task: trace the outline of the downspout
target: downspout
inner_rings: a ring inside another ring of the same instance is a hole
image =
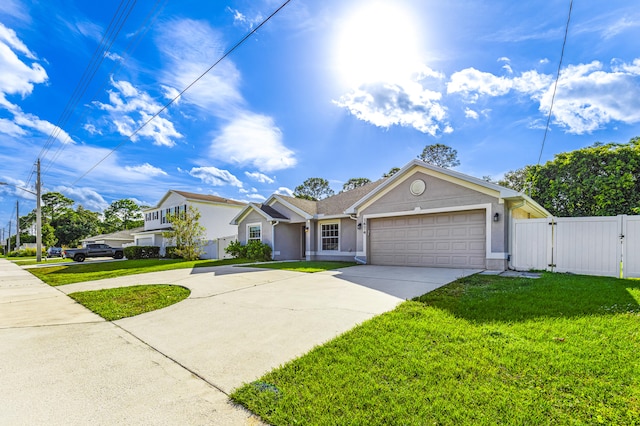
[[[272,260],[275,260],[275,226],[277,226],[280,222],[278,221],[276,221],[271,223],[272,225]]]
[[[357,256],[357,238],[356,240],[356,254],[354,257],[354,261],[359,264],[361,265],[365,265],[367,264],[366,260],[362,259]],[[352,215],[348,216],[355,221],[356,221],[356,232],[360,231],[357,228],[357,220],[358,220],[357,216]]]

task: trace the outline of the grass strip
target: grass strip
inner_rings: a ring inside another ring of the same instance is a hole
[[[81,263],[69,265],[61,265],[28,269],[28,271],[49,285],[56,286],[80,282],[97,280],[144,273],[180,269],[208,267],[247,263],[246,259],[199,260],[193,261],[186,261],[179,259],[141,259],[109,262]]]
[[[327,261],[300,261],[298,262],[275,262],[259,263],[248,265],[250,267],[274,269],[311,273],[320,272],[358,265],[353,262]]]
[[[163,308],[174,304],[188,297],[191,291],[181,286],[169,285],[140,285],[136,286],[70,293],[69,296],[106,320],[111,321],[133,316]]]
[[[231,398],[274,425],[362,425],[448,424],[453,425],[536,424],[615,424],[640,425],[640,309],[640,282],[632,280],[546,273],[539,279],[475,276],[464,278],[366,322],[334,340],[234,391]]]

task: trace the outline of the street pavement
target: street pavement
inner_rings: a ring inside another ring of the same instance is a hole
[[[458,278],[479,271],[371,266],[360,266],[312,274],[275,270],[228,266],[165,271],[54,287],[46,285],[27,271],[4,259],[0,259],[0,417],[0,425],[80,425],[84,424],[207,425],[259,425],[260,420],[247,411],[229,402],[228,393],[378,314],[391,310],[405,299],[423,294]],[[105,321],[68,297],[71,292],[158,283],[180,285],[192,290],[189,298],[163,309],[112,322]]]

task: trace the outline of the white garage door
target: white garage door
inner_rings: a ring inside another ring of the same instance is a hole
[[[469,268],[485,268],[486,227],[485,210],[475,210],[462,212],[370,219],[368,222],[371,263],[381,265]]]
[[[137,246],[149,246],[153,245],[153,238],[151,237],[146,237],[142,238],[139,238],[136,243]]]

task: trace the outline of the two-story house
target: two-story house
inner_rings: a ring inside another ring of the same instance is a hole
[[[144,220],[144,229],[133,234],[135,245],[140,246],[159,246],[161,255],[165,253],[165,248],[172,244],[162,234],[171,228],[171,224],[168,218],[172,215],[178,214],[194,207],[202,214],[198,223],[206,229],[203,259],[216,259],[224,257],[224,247],[230,241],[237,239],[237,226],[229,223],[244,208],[245,203],[212,195],[199,194],[175,190],[169,190],[156,206],[143,210]]]

